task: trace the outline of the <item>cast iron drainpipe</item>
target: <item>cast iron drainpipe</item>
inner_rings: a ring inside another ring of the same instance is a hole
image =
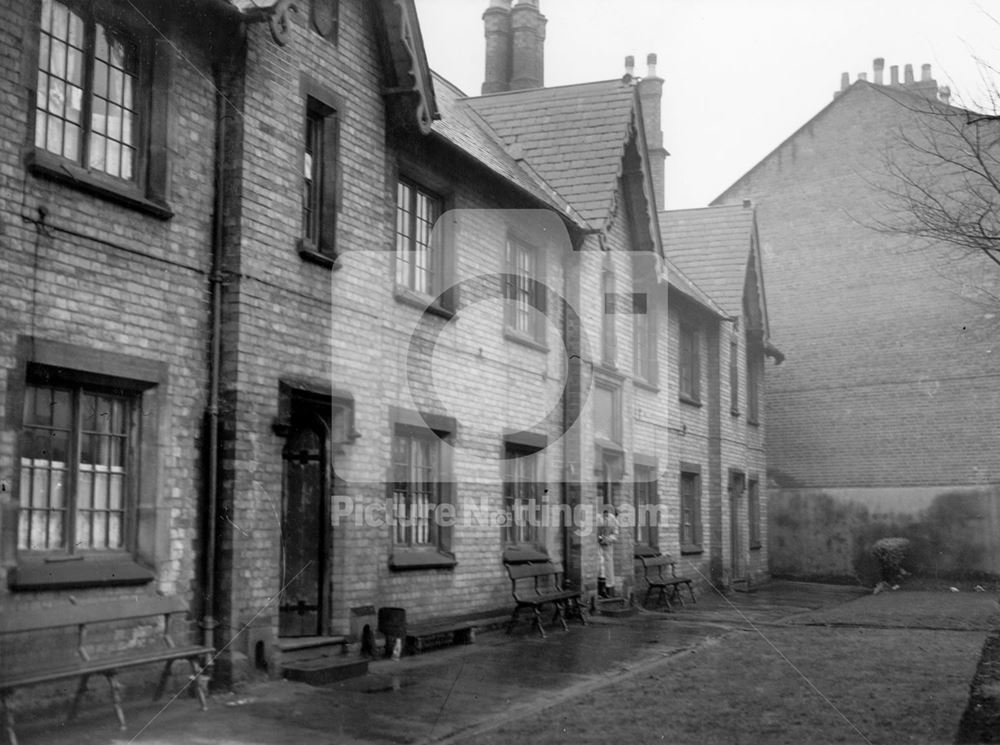
[[[223,215],[225,176],[224,171],[226,100],[221,91],[222,75],[220,67],[216,63],[213,75],[216,98],[217,121],[215,155],[215,185],[210,283],[211,309],[209,398],[206,412],[208,421],[206,495],[205,585],[202,627],[204,646],[215,648],[215,631],[219,623],[214,617],[216,574],[216,546],[218,490],[219,400],[221,351],[221,299],[223,276],[221,271],[223,240]]]

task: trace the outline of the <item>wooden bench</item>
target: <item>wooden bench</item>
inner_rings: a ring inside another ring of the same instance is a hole
[[[566,618],[567,613],[579,619],[584,626],[586,622],[580,600],[581,594],[580,590],[564,590],[561,583],[563,572],[562,563],[546,561],[526,563],[504,563],[511,581],[512,591],[515,607],[508,624],[507,633],[512,633],[521,609],[526,608],[533,612],[533,620],[541,637],[545,638],[540,608],[548,603],[555,607],[553,622],[557,620],[561,623],[563,629],[567,631]]]
[[[682,586],[686,586],[692,602],[696,603],[692,581],[689,577],[676,576],[676,561],[669,555],[659,555],[657,556],[638,556],[643,566],[647,590],[643,603],[645,607],[653,590],[658,590],[660,600],[664,602],[668,610],[672,610],[671,599],[675,600],[683,607],[684,601],[681,592]]]
[[[59,650],[41,637],[36,642],[40,647],[27,663],[11,665],[9,658],[0,671],[0,699],[4,712],[4,726],[10,745],[17,745],[13,716],[9,699],[16,689],[67,679],[80,678],[69,716],[70,720],[74,719],[91,675],[102,674],[109,684],[113,706],[121,729],[127,728],[121,698],[121,686],[116,676],[120,670],[153,663],[164,663],[154,699],[159,699],[164,692],[173,662],[186,659],[191,667],[192,677],[202,710],[206,709],[207,678],[203,673],[211,662],[214,649],[199,645],[177,646],[169,634],[171,616],[188,612],[186,604],[181,597],[148,596],[107,602],[82,604],[71,603],[41,610],[6,612],[0,617],[0,638],[9,643],[13,641],[13,635],[45,632],[74,634],[68,629],[75,629],[76,649],[68,650],[70,658],[59,659]],[[114,646],[110,643],[88,641],[88,631],[94,635],[111,636],[114,630],[107,626],[101,629],[102,625],[148,618],[150,627],[164,625],[157,644],[97,654],[96,647]]]

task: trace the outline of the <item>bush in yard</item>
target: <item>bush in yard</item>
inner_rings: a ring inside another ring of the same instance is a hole
[[[888,537],[877,540],[872,546],[871,552],[877,561],[881,569],[881,575],[882,581],[895,585],[903,573],[902,565],[911,543],[907,538],[895,537]]]

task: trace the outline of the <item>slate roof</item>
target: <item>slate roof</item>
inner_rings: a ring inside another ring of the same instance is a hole
[[[499,137],[468,103],[469,99],[455,86],[438,74],[432,72],[437,105],[441,118],[433,123],[432,131],[496,173],[537,198],[566,215],[583,227],[583,220],[570,204],[549,185],[525,162],[514,157],[503,145]]]
[[[572,85],[499,93],[466,99],[467,103],[500,139],[507,150],[522,158],[538,176],[572,206],[591,229],[604,227],[613,211],[618,179],[635,109],[635,89],[619,80]]]
[[[739,204],[693,209],[665,211],[659,213],[661,236],[667,258],[702,291],[717,302],[729,316],[743,316],[743,298],[754,225],[754,211]]]

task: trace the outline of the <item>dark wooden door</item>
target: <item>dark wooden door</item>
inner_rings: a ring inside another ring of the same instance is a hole
[[[740,504],[745,488],[745,477],[743,473],[732,471],[730,475],[729,485],[730,507],[731,570],[731,580],[736,581],[744,578],[742,536],[742,524],[740,518]]]
[[[319,416],[295,417],[283,453],[282,583],[279,605],[279,636],[294,637],[323,635],[324,607],[328,602],[325,591],[327,554],[327,501],[328,484],[327,429]]]

